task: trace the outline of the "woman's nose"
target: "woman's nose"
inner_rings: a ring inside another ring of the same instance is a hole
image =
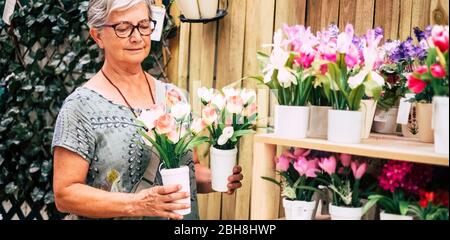
[[[143,41],[142,37],[139,31],[137,30],[139,29],[134,29],[134,30],[130,37],[129,38],[131,42],[136,43],[141,43],[139,42]]]

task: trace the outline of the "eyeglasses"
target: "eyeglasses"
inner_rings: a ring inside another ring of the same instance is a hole
[[[157,21],[149,19],[148,21],[148,19],[140,21],[137,25],[133,25],[131,22],[125,21],[120,22],[120,23],[108,25],[106,24],[102,26],[105,27],[109,27],[113,28],[117,37],[122,38],[126,38],[130,37],[133,33],[135,29],[138,29],[139,33],[143,36],[148,36],[152,33],[156,26]]]

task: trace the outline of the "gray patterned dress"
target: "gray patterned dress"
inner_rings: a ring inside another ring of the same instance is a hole
[[[85,87],[78,87],[71,95],[66,98],[58,116],[53,137],[52,150],[57,146],[67,149],[79,155],[89,163],[89,171],[87,177],[87,185],[110,192],[123,192],[128,193],[138,191],[142,189],[163,184],[158,168],[160,163],[160,158],[152,148],[138,143],[143,141],[138,133],[139,125],[135,123],[132,109],[112,102],[100,94]],[[182,160],[190,167],[191,199],[191,206],[192,212],[183,219],[198,220],[197,192],[192,154],[191,152]],[[176,86],[156,81],[156,102],[166,104],[165,93]],[[184,100],[188,101],[186,96]]]

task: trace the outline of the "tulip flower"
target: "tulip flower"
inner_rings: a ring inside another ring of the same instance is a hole
[[[367,163],[363,163],[359,165],[358,164],[357,162],[353,162],[351,163],[351,167],[354,177],[358,180],[362,178],[362,177],[365,173],[367,169]]]
[[[438,64],[433,64],[435,65],[432,65],[430,69],[431,71],[432,76],[436,78],[440,78],[439,79],[447,77],[446,76],[446,72],[444,68],[443,69],[442,65]]]
[[[332,175],[335,173],[336,169],[336,164],[337,166],[336,160],[334,156],[332,156],[328,158],[323,158],[318,164],[322,170],[323,170],[330,175]]]

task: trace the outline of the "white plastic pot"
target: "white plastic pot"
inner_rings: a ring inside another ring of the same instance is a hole
[[[433,121],[435,144],[435,151],[436,153],[448,155],[449,153],[449,97],[433,97]]]
[[[179,191],[181,192],[185,192],[190,193],[190,185],[189,168],[186,166],[182,166],[184,167],[173,169],[163,169],[160,171],[161,173],[163,184],[164,186],[177,185],[181,185],[182,187],[183,188]],[[181,210],[177,210],[173,211],[175,213],[182,215],[186,215],[191,213],[191,208],[187,209]],[[173,203],[186,204],[191,204],[190,198],[185,198],[187,199],[178,200]]]
[[[216,17],[218,8],[218,0],[198,0],[200,11],[201,18],[206,19],[212,18]]]
[[[309,107],[289,106],[277,105],[275,108],[275,135],[281,138],[296,139],[303,139],[307,137],[308,128],[309,124],[309,113],[310,109]]]
[[[383,211],[380,214],[380,220],[413,220],[413,216],[408,216],[393,214],[389,214]]]
[[[312,220],[314,216],[314,211],[316,207],[316,201],[309,202],[303,201],[292,201],[285,198],[284,197],[282,201],[285,212],[286,220]]]
[[[309,127],[307,135],[310,138],[314,138],[325,139],[327,138],[328,126],[328,111],[332,109],[331,107],[315,106],[310,106],[310,112]]]
[[[177,0],[178,7],[179,7],[182,14],[188,19],[200,19],[200,15],[199,8],[197,1],[198,0]]]
[[[393,134],[396,132],[397,126],[397,117],[399,108],[397,107],[393,107],[386,111],[381,109],[377,109],[375,116],[372,130],[375,132],[379,133],[388,134]]]
[[[329,110],[328,119],[328,140],[332,142],[339,143],[357,144],[361,142],[362,133],[363,117],[363,113],[359,111],[351,111],[333,110]]]
[[[238,151],[237,148],[230,150],[221,150],[211,147],[210,150],[210,162],[212,182],[212,189],[218,192],[228,192],[228,179],[233,173],[233,169],[237,164],[237,155]]]
[[[335,206],[331,204],[329,206],[329,211],[331,218],[331,220],[361,220],[363,214],[362,209],[362,207],[358,208],[340,207]]]

